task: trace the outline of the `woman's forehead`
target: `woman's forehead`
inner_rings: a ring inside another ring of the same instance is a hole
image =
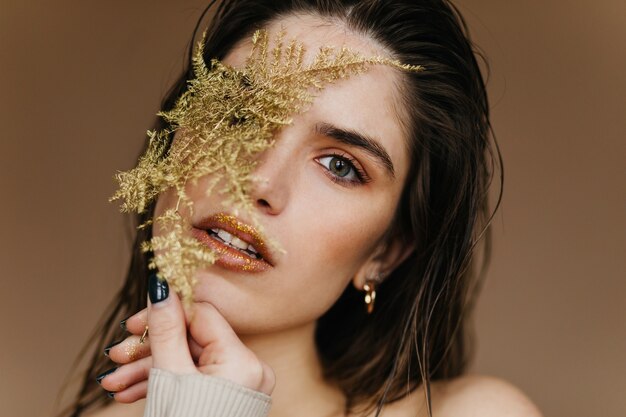
[[[377,56],[391,58],[389,51],[375,40],[370,37],[352,30],[340,19],[320,16],[306,13],[299,13],[274,18],[265,28],[269,34],[269,49],[274,48],[277,34],[284,33],[284,40],[295,39],[305,47],[304,64],[311,62],[321,48],[328,47],[339,49],[345,47],[360,53],[364,56]],[[247,36],[236,44],[234,48],[225,56],[224,63],[236,67],[242,67],[252,48],[252,42],[251,37]]]
[[[328,86],[317,94],[312,106],[295,120],[299,123],[306,120],[312,126],[326,123],[360,132],[365,136],[378,138],[382,146],[386,148],[398,169],[399,177],[401,177],[408,163],[407,135],[401,119],[405,117],[402,101],[400,97],[399,86],[401,79],[400,71],[385,65],[370,65],[365,73],[352,76]],[[344,47],[356,52],[365,57],[381,57],[390,58],[390,54],[375,41],[369,37],[350,30],[342,21],[306,14],[299,14],[282,17],[274,20],[266,28],[269,40],[268,51],[276,45],[277,34],[284,33],[283,40],[285,44],[293,39],[302,44],[305,50],[303,61],[305,65],[313,61],[321,48],[331,47],[338,50]],[[222,62],[239,69],[244,67],[253,47],[251,37],[246,37],[233,48]]]

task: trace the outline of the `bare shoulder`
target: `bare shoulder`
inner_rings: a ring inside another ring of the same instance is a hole
[[[437,417],[531,417],[541,417],[540,411],[522,391],[508,382],[498,378],[478,375],[467,375],[451,380],[434,383],[432,396],[433,408],[433,415]]]
[[[541,413],[533,403],[517,388],[504,380],[492,377],[473,375],[466,375],[454,379],[432,382],[431,390],[432,417],[541,417]],[[382,417],[429,417],[423,389],[419,387],[405,397],[386,406],[382,413]]]
[[[104,408],[98,409],[86,414],[85,417],[140,417],[143,415],[145,404],[145,400],[141,400],[131,404],[126,404],[114,403]]]

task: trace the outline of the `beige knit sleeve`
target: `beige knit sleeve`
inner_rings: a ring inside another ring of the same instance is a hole
[[[271,404],[271,397],[265,394],[245,387],[223,378],[200,374],[186,375],[180,375],[159,369],[151,368],[149,377],[146,407],[143,417],[264,417],[268,415]]]

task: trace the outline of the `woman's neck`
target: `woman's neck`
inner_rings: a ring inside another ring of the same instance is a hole
[[[322,371],[314,340],[315,321],[304,326],[268,334],[256,335],[240,335],[242,342],[274,370],[276,377],[276,385],[272,395],[272,405],[269,416],[274,417],[328,417],[343,416],[343,410],[345,398],[339,388],[325,381],[322,376]]]

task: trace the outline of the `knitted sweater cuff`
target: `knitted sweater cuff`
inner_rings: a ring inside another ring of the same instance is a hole
[[[151,368],[149,376],[146,407],[143,417],[264,417],[268,415],[271,404],[271,397],[265,394],[245,387],[224,378],[200,374],[180,375],[159,369]]]

